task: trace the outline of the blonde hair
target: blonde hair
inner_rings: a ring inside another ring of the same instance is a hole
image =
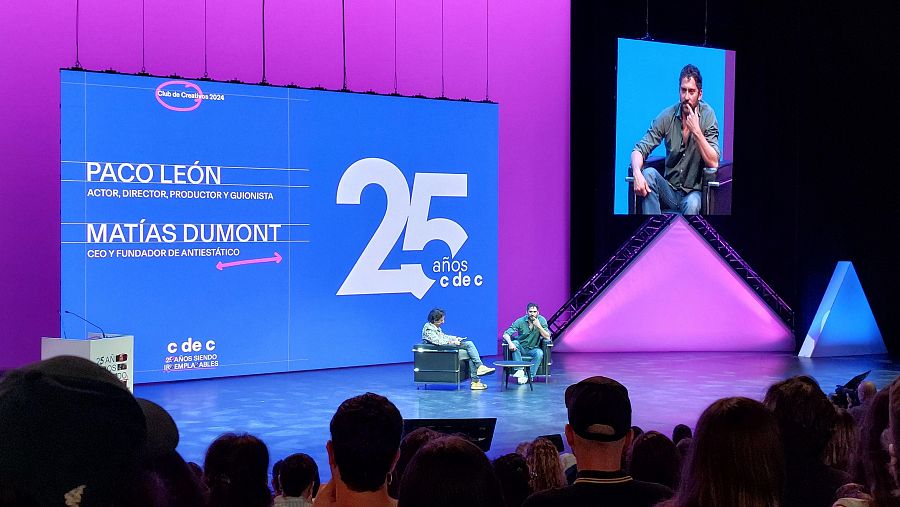
[[[541,437],[534,440],[528,448],[525,456],[531,475],[529,482],[534,493],[567,485],[561,464],[559,453],[556,447],[550,440]]]

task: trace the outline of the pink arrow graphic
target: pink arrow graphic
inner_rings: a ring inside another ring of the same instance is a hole
[[[224,263],[220,261],[217,263],[216,268],[221,271],[226,268],[244,265],[273,262],[278,263],[282,262],[282,256],[277,252],[275,252],[273,257],[242,260]]]

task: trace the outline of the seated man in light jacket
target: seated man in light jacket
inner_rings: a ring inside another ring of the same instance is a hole
[[[480,376],[487,375],[495,371],[495,369],[485,366],[481,360],[480,356],[474,343],[465,338],[444,334],[441,328],[445,321],[445,313],[443,309],[435,308],[428,313],[428,322],[423,326],[422,335],[424,341],[437,345],[444,346],[452,346],[463,349],[467,352],[470,361],[471,385],[471,390],[482,390],[488,387],[480,381]]]

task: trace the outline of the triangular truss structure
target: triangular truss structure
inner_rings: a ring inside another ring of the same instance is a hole
[[[792,310],[777,294],[715,230],[701,215],[684,217],[694,228],[719,254],[723,259],[767,304],[784,322],[793,332],[794,328],[794,315]]]
[[[555,341],[566,329],[606,288],[657,235],[668,226],[677,215],[671,214],[653,215],[648,218],[628,241],[624,243],[602,267],[548,320],[548,327]]]
[[[613,282],[675,219],[682,216],[675,214],[650,216],[627,242],[623,244],[614,254],[547,322],[554,339],[559,338],[565,331]],[[775,292],[714,229],[707,221],[700,216],[683,217],[735,273],[741,279],[748,285],[784,323],[789,330],[793,331],[794,318],[793,311]]]

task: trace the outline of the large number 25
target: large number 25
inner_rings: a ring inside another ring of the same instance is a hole
[[[421,251],[430,240],[442,241],[450,247],[451,256],[455,256],[467,239],[467,233],[458,223],[446,218],[428,218],[431,197],[467,197],[467,174],[415,173],[411,199],[407,180],[399,168],[387,160],[376,158],[366,158],[353,163],[345,172],[338,185],[336,203],[341,204],[359,204],[363,189],[370,184],[380,185],[386,193],[387,203],[383,219],[356,263],[339,289],[336,295],[351,295],[401,293],[410,293],[421,299],[435,281],[424,274],[421,264],[401,264],[400,269],[381,269],[382,265],[406,227],[403,243],[403,251]]]

